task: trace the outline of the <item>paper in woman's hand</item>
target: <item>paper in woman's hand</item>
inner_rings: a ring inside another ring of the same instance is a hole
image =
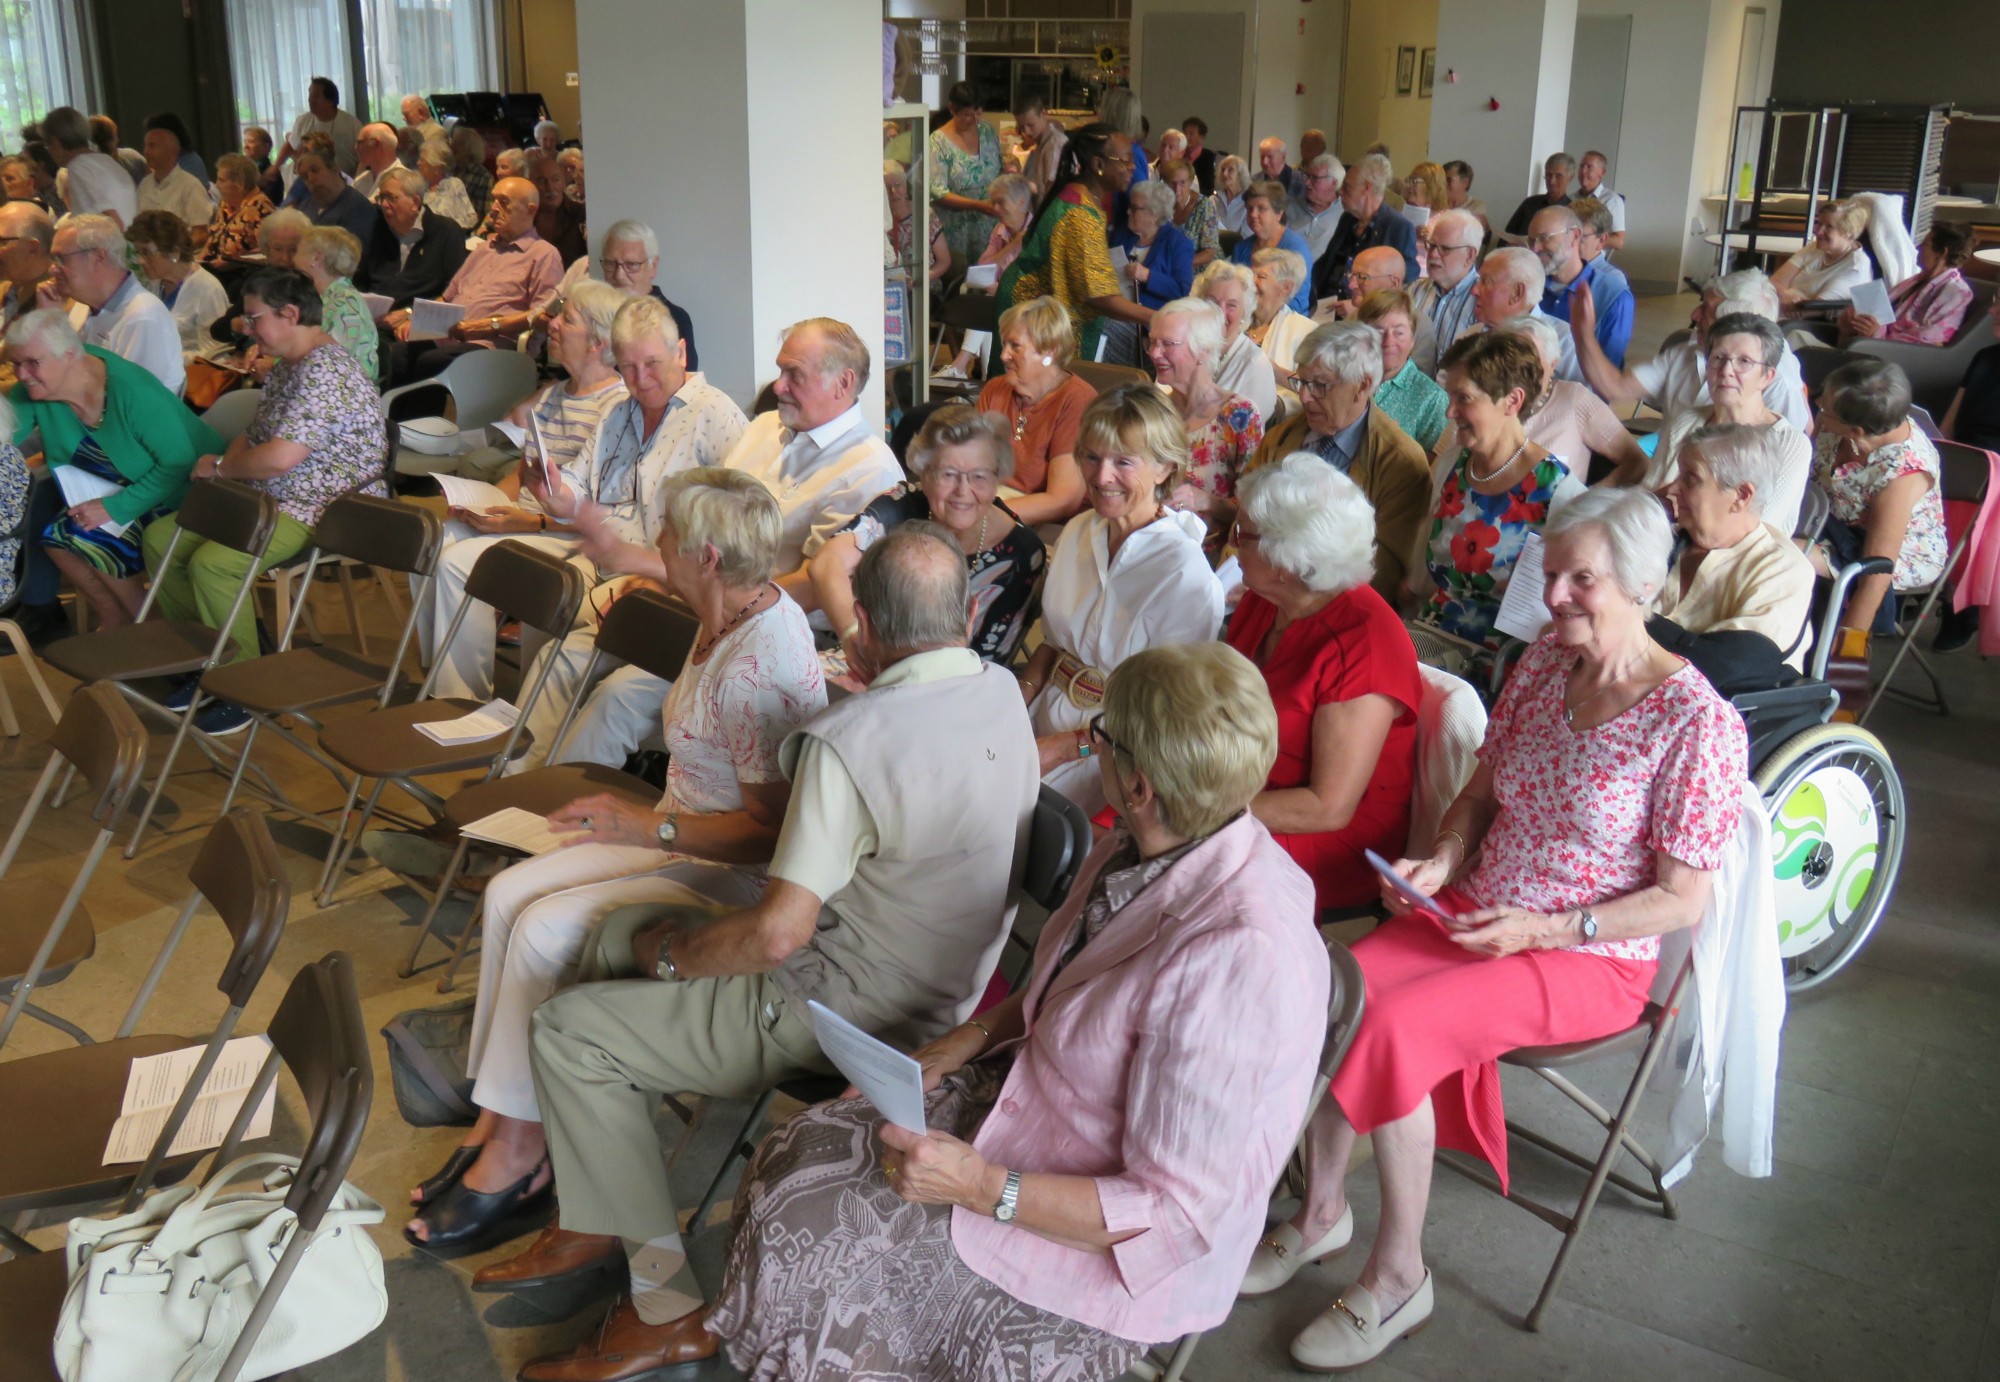
[[[856,1089],[893,1124],[920,1135],[925,1133],[923,1078],[920,1062],[866,1033],[818,1001],[808,1001],[808,1018],[823,1052]]]
[[[1420,892],[1395,870],[1391,863],[1373,850],[1364,850],[1368,862],[1388,884],[1391,889],[1415,910],[1437,918],[1449,926],[1456,928],[1465,925],[1459,917],[1438,905],[1434,899]]]

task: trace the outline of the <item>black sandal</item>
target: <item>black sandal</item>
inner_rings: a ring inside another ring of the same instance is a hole
[[[414,1247],[433,1250],[464,1249],[486,1240],[518,1216],[545,1203],[552,1197],[553,1180],[533,1190],[533,1183],[549,1168],[547,1157],[516,1183],[498,1192],[479,1192],[466,1187],[462,1181],[454,1183],[435,1200],[424,1205],[414,1217],[429,1225],[429,1237],[417,1238],[408,1224],[403,1234]]]
[[[457,1184],[464,1174],[477,1159],[483,1147],[484,1143],[458,1146],[440,1169],[417,1187],[412,1205],[418,1207],[431,1203],[452,1186]]]

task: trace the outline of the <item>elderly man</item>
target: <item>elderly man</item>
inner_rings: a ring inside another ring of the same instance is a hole
[[[506,1279],[557,1280],[625,1258],[632,1286],[597,1336],[574,1351],[530,1362],[521,1377],[536,1382],[654,1377],[660,1368],[713,1355],[718,1341],[702,1328],[702,1295],[688,1264],[652,1118],[661,1091],[745,1098],[797,1073],[832,1071],[805,1009],[813,1001],[898,1047],[923,1043],[969,1015],[996,964],[1015,904],[1039,782],[1032,738],[1015,678],[983,663],[965,646],[970,603],[963,555],[926,525],[907,525],[876,541],[854,575],[859,643],[877,673],[868,690],[835,704],[785,742],[781,762],[792,782],[791,802],[758,904],[710,918],[653,908],[614,913],[598,943],[599,961],[643,982],[585,984],[544,1003],[533,1019],[532,1064],[556,1180],[562,1187],[561,1224],[503,1270]]]
[[[1476,215],[1464,209],[1449,209],[1436,213],[1429,223],[1430,234],[1423,247],[1426,275],[1409,287],[1418,316],[1412,357],[1421,371],[1434,378],[1443,352],[1473,322],[1474,298],[1483,229]]]
[[[392,167],[382,175],[373,199],[380,214],[378,227],[355,279],[357,288],[391,298],[392,308],[407,308],[415,298],[438,299],[466,260],[465,233],[456,223],[423,206],[427,185],[422,175],[405,167]]]
[[[241,152],[251,160],[258,170],[257,188],[276,206],[282,199],[285,192],[282,172],[274,160],[274,141],[269,131],[260,126],[249,126],[243,130]]]
[[[352,185],[355,192],[365,199],[373,201],[382,175],[391,169],[405,167],[399,157],[396,131],[388,124],[378,122],[364,125],[356,136],[356,154],[358,170]]]
[[[1258,143],[1259,168],[1264,179],[1277,182],[1284,188],[1288,197],[1292,199],[1302,198],[1307,190],[1302,172],[1287,163],[1287,146],[1284,140],[1276,137],[1268,137]]]
[[[51,253],[56,231],[55,218],[32,201],[12,201],[0,205],[0,282],[6,286],[0,292],[0,333],[21,315],[37,309],[37,288],[52,275],[53,263]]]
[[[88,117],[73,107],[63,106],[51,110],[42,120],[42,132],[50,155],[60,171],[59,195],[71,214],[108,216],[122,229],[137,215],[137,194],[132,175],[118,160],[94,149]]]
[[[1322,154],[1303,164],[1305,195],[1290,201],[1286,213],[1286,225],[1307,241],[1315,262],[1325,253],[1346,210],[1341,199],[1341,189],[1347,171],[1332,154]]]
[[[1611,223],[1603,238],[1603,250],[1616,251],[1624,247],[1626,236],[1626,199],[1619,193],[1603,185],[1608,171],[1608,160],[1601,151],[1587,151],[1579,162],[1574,199],[1591,198],[1604,206]]]
[[[1522,200],[1506,224],[1504,235],[1510,243],[1519,244],[1525,241],[1533,216],[1546,207],[1567,205],[1570,200],[1568,189],[1576,167],[1576,159],[1565,151],[1549,155],[1544,165],[1544,193],[1527,196]]]
[[[403,124],[396,132],[399,159],[408,167],[415,167],[417,155],[423,143],[428,139],[445,137],[444,127],[434,118],[426,100],[420,95],[411,94],[403,97],[399,108]]]
[[[1299,150],[1300,167],[1306,165],[1313,159],[1329,152],[1329,146],[1323,131],[1315,128],[1306,130],[1300,135]]]
[[[785,522],[780,559],[781,583],[796,587],[809,580],[805,564],[833,534],[904,477],[900,465],[857,402],[869,380],[870,362],[866,347],[847,324],[820,317],[791,327],[777,356],[776,409],[754,419],[721,464],[756,476],[778,499]],[[630,666],[617,669],[596,688],[561,747],[561,760],[621,766],[628,755],[657,730],[668,683]],[[660,581],[665,577],[656,548],[594,540],[590,550],[600,566]]]
[[[213,218],[215,206],[202,182],[179,164],[182,150],[179,138],[170,128],[154,126],[147,129],[142,142],[146,171],[139,181],[136,192],[137,211],[163,210],[172,214],[188,226],[190,237],[197,248],[206,242],[209,223]]]
[[[1415,229],[1405,217],[1385,209],[1384,199],[1392,174],[1387,158],[1371,152],[1347,170],[1340,194],[1343,211],[1325,254],[1314,261],[1313,300],[1332,299],[1351,302],[1346,282],[1356,256],[1365,250],[1380,246],[1393,249],[1402,256],[1402,283],[1416,279],[1419,270]]]
[[[1396,600],[1430,502],[1430,465],[1422,448],[1372,400],[1384,374],[1380,338],[1372,328],[1358,323],[1330,323],[1316,328],[1299,344],[1293,378],[1303,408],[1266,434],[1250,466],[1256,470],[1302,450],[1319,456],[1354,481],[1368,498],[1375,512],[1376,534],[1373,586],[1386,598]]]
[[[536,233],[559,253],[565,267],[585,257],[589,250],[584,228],[584,208],[567,198],[567,174],[555,154],[536,149],[528,152],[529,177],[536,187],[539,199],[535,222]]]
[[[1406,263],[1400,251],[1384,244],[1361,250],[1354,258],[1339,299],[1332,303],[1332,316],[1336,319],[1353,319],[1361,301],[1372,293],[1386,289],[1403,287]]]
[[[534,227],[539,195],[533,183],[520,178],[504,178],[495,185],[487,219],[488,239],[470,254],[445,289],[440,300],[464,306],[467,315],[451,327],[448,341],[410,341],[408,311],[392,312],[385,321],[404,345],[405,376],[431,377],[459,354],[508,342],[545,319],[563,277],[564,266],[556,249],[540,238]]]
[[[177,395],[186,380],[179,332],[167,307],[127,267],[128,246],[122,228],[108,216],[74,215],[63,218],[55,233],[52,246],[53,278],[38,290],[37,300],[40,307],[62,308],[66,299],[76,303],[70,318],[84,344],[97,346],[139,365]]]
[[[656,282],[660,256],[657,238],[649,226],[635,218],[615,221],[605,232],[600,247],[598,264],[604,281],[634,295],[652,297],[664,305],[672,317],[679,340],[685,351],[685,368],[691,372],[700,369],[691,316],[685,309],[666,297]]]
[[[1661,436],[1669,435],[1682,411],[1711,403],[1705,378],[1708,326],[1719,317],[1745,311],[1775,322],[1779,316],[1779,298],[1767,277],[1757,269],[1742,269],[1709,281],[1692,319],[1692,335],[1665,343],[1652,360],[1620,371],[1595,343],[1592,301],[1581,296],[1573,303],[1579,364],[1590,387],[1609,403],[1642,401],[1662,413]],[[1787,345],[1774,378],[1763,392],[1766,404],[1804,434],[1812,435],[1813,415],[1796,356]]]
[[[1474,289],[1474,321],[1462,334],[1470,334],[1494,328],[1516,317],[1532,315],[1548,321],[1562,341],[1557,374],[1559,378],[1582,382],[1584,377],[1579,366],[1577,348],[1569,323],[1550,317],[1540,306],[1545,286],[1545,274],[1538,256],[1524,248],[1511,246],[1493,250],[1483,263]]]
[[[1528,246],[1536,255],[1544,268],[1545,284],[1539,307],[1545,314],[1567,324],[1572,321],[1571,302],[1578,293],[1588,294],[1593,301],[1596,340],[1609,360],[1622,370],[1635,320],[1635,299],[1625,275],[1600,254],[1586,263],[1581,251],[1582,225],[1571,207],[1546,207],[1530,221]]]
[[[337,226],[348,231],[363,246],[372,245],[381,217],[369,199],[348,183],[321,152],[308,150],[296,155],[294,162],[299,182],[307,187],[307,195],[299,207],[315,225]]]
[[[275,166],[281,166],[303,150],[306,134],[323,133],[333,139],[335,168],[341,173],[352,175],[356,167],[356,147],[361,123],[354,114],[339,108],[339,88],[331,79],[317,75],[310,80],[307,96],[307,110],[297,118],[275,160]]]

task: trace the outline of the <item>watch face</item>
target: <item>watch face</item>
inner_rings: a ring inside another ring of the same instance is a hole
[[[1004,1203],[995,1208],[995,1219],[1000,1222],[1011,1222],[1015,1216],[1015,1207]]]

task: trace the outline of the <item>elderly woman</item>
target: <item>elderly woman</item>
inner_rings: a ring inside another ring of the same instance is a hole
[[[380,379],[379,354],[380,334],[371,312],[350,279],[360,260],[362,247],[350,231],[331,225],[311,227],[301,238],[295,266],[310,278],[322,296],[322,328],[341,346],[352,354],[372,379]]]
[[[999,218],[977,263],[994,269],[992,280],[979,289],[968,283],[964,291],[982,291],[990,295],[998,291],[999,276],[1019,255],[1025,233],[1036,209],[1032,185],[1020,174],[1006,173],[995,179],[986,192]],[[979,361],[987,356],[991,343],[991,332],[968,329],[954,360],[936,375],[934,379],[962,380],[970,378]]]
[[[258,249],[269,267],[295,268],[297,249],[304,232],[313,226],[311,219],[295,208],[286,207],[275,210],[259,224],[257,240]]]
[[[1247,210],[1245,199],[1251,180],[1249,165],[1240,156],[1228,155],[1217,162],[1215,176],[1215,212],[1220,230],[1241,236],[1247,233]]]
[[[955,262],[973,263],[985,247],[998,211],[988,196],[988,188],[1005,170],[996,130],[982,118],[982,105],[973,87],[961,81],[950,88],[945,102],[950,118],[930,135],[928,146],[930,196]]]
[[[1232,261],[1245,265],[1255,265],[1257,252],[1278,249],[1289,250],[1298,256],[1302,266],[1299,280],[1286,302],[1296,313],[1309,314],[1312,308],[1310,290],[1312,251],[1302,236],[1286,227],[1285,220],[1288,196],[1282,184],[1270,181],[1258,181],[1244,194],[1246,231],[1231,252]],[[1262,342],[1262,333],[1253,329],[1253,335]]]
[[[1446,173],[1442,165],[1426,161],[1414,165],[1404,177],[1403,184],[1406,212],[1410,209],[1420,209],[1425,213],[1422,224],[1426,224],[1430,218],[1451,205]]]
[[[778,754],[785,736],[826,706],[825,684],[804,611],[772,583],[783,522],[777,502],[757,480],[742,473],[704,466],[666,479],[660,546],[669,590],[697,614],[701,627],[684,669],[660,710],[669,759],[665,793],[650,811],[610,793],[583,798],[553,813],[550,825],[575,834],[566,848],[515,864],[493,878],[484,893],[481,974],[467,1062],[480,1118],[441,1170],[410,1195],[420,1209],[405,1231],[412,1242],[450,1247],[477,1239],[532,1200],[547,1196],[546,1142],[529,1060],[530,1019],[540,1002],[573,981],[593,925],[620,906],[645,903],[747,907],[758,900],[791,793]]]
[[[865,550],[887,531],[909,521],[930,521],[945,529],[966,557],[973,626],[970,648],[983,659],[1006,665],[1025,634],[1029,596],[1047,561],[1043,542],[998,495],[1012,472],[1014,456],[1007,424],[1000,417],[965,404],[949,404],[931,413],[910,445],[905,464],[914,478],[881,496],[827,540],[808,564],[812,596],[840,636],[850,669],[864,682],[872,670],[859,665],[853,577]]]
[[[464,181],[452,173],[453,159],[449,144],[441,135],[424,139],[418,150],[416,167],[427,187],[422,201],[425,208],[470,231],[479,224],[480,216],[469,196]]]
[[[928,1131],[903,1131],[858,1099],[810,1108],[770,1136],[745,1179],[723,1292],[708,1320],[738,1370],[768,1380],[846,1375],[864,1358],[870,1379],[1051,1378],[1104,1382],[1120,1377],[1147,1344],[1214,1326],[1228,1315],[1241,1264],[1261,1230],[1264,1206],[1306,1106],[1328,995],[1327,955],[1313,928],[1310,886],[1247,807],[1266,778],[1277,733],[1257,672],[1234,651],[1212,644],[1140,652],[1113,673],[1091,727],[1098,792],[1115,804],[1120,823],[1090,854],[1065,904],[1043,929],[1030,979],[1013,996],[920,1049]]]
[[[1344,1175],[1357,1136],[1371,1133],[1384,1205],[1370,1254],[1354,1282],[1291,1343],[1292,1359],[1309,1369],[1342,1371],[1364,1364],[1430,1319],[1434,1295],[1421,1244],[1435,1146],[1486,1159],[1507,1185],[1507,1138],[1496,1058],[1518,1048],[1592,1040],[1627,1028],[1640,1017],[1657,969],[1660,936],[1698,923],[1738,821],[1748,742],[1741,718],[1693,666],[1665,651],[1646,634],[1644,608],[1666,577],[1672,535],[1663,511],[1650,494],[1608,489],[1581,498],[1549,526],[1545,596],[1554,624],[1526,653],[1495,707],[1473,779],[1447,811],[1427,856],[1396,861],[1396,872],[1431,904],[1418,910],[1384,887],[1393,919],[1353,947],[1367,980],[1368,1005],[1348,1053],[1307,1133],[1307,1191],[1300,1211],[1258,1246],[1243,1286],[1245,1295],[1279,1290],[1302,1265],[1345,1249],[1354,1234]]]
[[[1848,307],[1836,319],[1843,344],[1862,337],[1936,346],[1947,344],[1956,335],[1973,300],[1973,290],[1960,269],[1971,253],[1974,230],[1968,223],[1936,221],[1918,250],[1919,272],[1899,282],[1888,291],[1895,318],[1886,324]]]
[[[1192,286],[1194,271],[1194,245],[1172,221],[1173,191],[1162,182],[1152,180],[1132,186],[1126,216],[1126,227],[1113,233],[1111,246],[1124,254],[1126,262],[1123,272],[1141,305],[1157,310],[1167,303],[1186,296]]]
[[[1223,316],[1224,344],[1213,371],[1217,387],[1248,399],[1267,423],[1277,415],[1278,383],[1273,363],[1245,332],[1257,299],[1257,283],[1252,271],[1229,260],[1216,260],[1203,269],[1195,280],[1193,295],[1216,306]]]
[[[1366,296],[1357,307],[1357,320],[1373,329],[1382,343],[1383,377],[1373,401],[1415,440],[1427,455],[1433,453],[1446,427],[1446,396],[1442,387],[1419,369],[1412,358],[1415,343],[1417,311],[1406,289],[1389,287]]]
[[[1252,260],[1256,294],[1255,305],[1246,333],[1271,362],[1276,377],[1281,381],[1295,368],[1299,343],[1316,327],[1314,320],[1292,306],[1300,281],[1307,276],[1307,258],[1290,249],[1259,250]]]
[[[1447,417],[1455,429],[1452,451],[1440,456],[1444,468],[1423,557],[1432,588],[1422,603],[1419,617],[1450,635],[1494,650],[1500,640],[1493,627],[1508,581],[1530,535],[1539,532],[1556,507],[1584,492],[1579,467],[1529,438],[1522,422],[1543,388],[1545,361],[1525,336],[1502,331],[1464,336],[1445,352],[1441,372],[1449,401]]]
[[[1093,387],[1067,370],[1076,350],[1070,315],[1055,298],[1047,296],[1018,303],[999,317],[1003,374],[987,382],[978,396],[977,409],[1003,418],[1012,442],[1013,458],[1008,484],[1013,511],[1029,527],[1067,522],[1084,504],[1084,485],[1075,460],[1076,441],[1083,416],[1098,395]]]
[[[557,163],[565,175],[564,199],[580,208],[586,206],[586,169],[585,156],[581,148],[565,148],[557,154]]]
[[[463,184],[476,215],[475,225],[483,222],[488,212],[494,180],[493,172],[487,167],[487,153],[483,136],[469,125],[459,123],[450,132],[447,141],[453,157],[452,172]]]
[[[143,558],[137,528],[179,506],[198,456],[221,448],[223,439],[144,369],[95,346],[84,347],[64,312],[48,308],[21,315],[7,332],[8,357],[19,379],[11,391],[13,445],[20,447],[38,430],[47,466],[74,466],[94,479],[119,487],[105,496],[69,506],[35,538],[75,589],[87,599],[103,628],[131,624],[143,602]]]
[[[1655,611],[1695,634],[1741,629],[1765,635],[1795,669],[1802,670],[1812,635],[1807,623],[1814,587],[1814,569],[1785,530],[1762,519],[1766,496],[1788,461],[1781,442],[1771,431],[1731,422],[1702,427],[1680,444],[1677,476],[1664,492],[1676,523],[1688,541],[1656,598]]]
[[[239,153],[228,153],[217,160],[214,184],[219,200],[210,223],[203,251],[204,261],[213,266],[256,252],[259,225],[274,210],[273,203],[258,187],[258,169],[251,160]]]
[[[1226,392],[1214,382],[1214,369],[1224,338],[1222,312],[1212,304],[1197,298],[1180,298],[1159,309],[1150,332],[1149,351],[1157,382],[1171,391],[1170,398],[1185,427],[1189,454],[1187,472],[1172,498],[1176,507],[1208,515],[1211,533],[1210,551],[1219,551],[1233,512],[1234,484],[1263,439],[1263,421],[1255,406],[1243,397]]]
[[[1531,343],[1540,364],[1538,392],[1521,413],[1527,440],[1571,464],[1581,479],[1588,474],[1592,454],[1604,455],[1615,464],[1614,476],[1632,476],[1643,472],[1649,460],[1609,406],[1583,384],[1558,378],[1563,340],[1548,318],[1530,315],[1507,320],[1497,329]],[[1439,476],[1443,475],[1443,463],[1460,451],[1464,440],[1454,426],[1448,426],[1435,452],[1440,461]]]
[[[1187,238],[1194,247],[1194,268],[1199,271],[1217,258],[1220,252],[1220,219],[1215,198],[1201,193],[1194,167],[1183,157],[1163,159],[1155,170],[1155,178],[1173,192],[1172,222]]]
[[[1867,205],[1855,199],[1828,204],[1819,211],[1811,241],[1769,276],[1788,314],[1805,301],[1847,300],[1854,288],[1874,277],[1872,262],[1860,243],[1871,219]]]
[[[1038,739],[1044,781],[1094,814],[1106,805],[1086,728],[1103,701],[1106,675],[1127,657],[1149,647],[1211,640],[1221,625],[1224,595],[1200,546],[1207,529],[1197,516],[1165,507],[1188,465],[1187,431],[1175,411],[1150,384],[1116,388],[1091,405],[1080,429],[1077,457],[1090,507],[1066,525],[1052,555],[1043,593],[1043,640],[1022,672],[1022,689]]]
[[[213,338],[209,327],[229,313],[229,297],[221,282],[198,263],[185,221],[169,210],[139,212],[125,233],[141,275],[169,309],[179,333],[184,354],[191,356],[212,356],[225,349]]]
[[[1311,453],[1297,453],[1244,477],[1233,538],[1247,588],[1230,621],[1225,640],[1260,668],[1278,716],[1278,756],[1251,810],[1314,882],[1318,907],[1356,907],[1373,899],[1379,883],[1363,851],[1395,857],[1406,847],[1415,770],[1416,724],[1423,690],[1414,647],[1393,608],[1372,587],[1374,514],[1355,483]]]
[[[1730,312],[1715,318],[1706,337],[1705,374],[1708,404],[1679,410],[1643,473],[1645,486],[1658,491],[1673,483],[1684,442],[1699,430],[1716,425],[1741,425],[1769,432],[1779,461],[1759,495],[1761,518],[1789,536],[1796,530],[1812,465],[1812,441],[1787,419],[1769,407],[1764,393],[1776,377],[1787,347],[1777,324],[1755,313]]]

